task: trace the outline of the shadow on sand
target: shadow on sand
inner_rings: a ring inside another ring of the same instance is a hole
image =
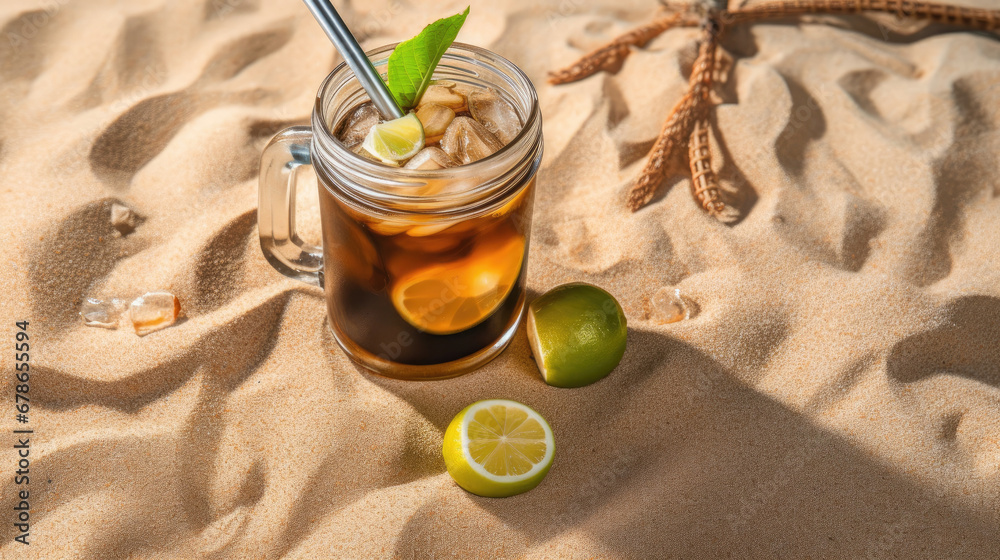
[[[535,490],[510,499],[478,498],[457,490],[436,496],[411,518],[397,541],[395,556],[403,558],[447,557],[457,551],[493,557],[515,556],[571,530],[617,558],[711,557],[830,558],[988,556],[998,542],[996,527],[951,503],[844,440],[733,378],[723,367],[693,347],[657,332],[631,329],[628,353],[617,371],[604,380],[584,389],[566,390],[547,387],[536,377],[523,332],[495,363],[474,374],[446,382],[456,389],[370,377],[373,382],[409,401],[441,430],[473,391],[480,398],[503,396],[527,403],[546,415],[557,435],[556,461],[546,480]],[[555,557],[572,551],[555,548],[550,551]]]

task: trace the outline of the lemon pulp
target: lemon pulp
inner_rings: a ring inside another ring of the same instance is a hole
[[[538,420],[530,416],[524,409],[511,407],[499,403],[475,411],[467,426],[467,433],[469,458],[491,474],[498,476],[514,476],[526,474],[545,457],[547,447],[545,439],[545,432]]]

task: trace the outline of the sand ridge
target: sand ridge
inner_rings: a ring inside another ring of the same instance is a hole
[[[630,56],[618,72],[554,88],[544,76],[645,18],[654,7],[645,1],[475,3],[460,40],[490,47],[522,67],[540,90],[546,150],[538,181],[529,270],[531,296],[567,281],[592,281],[619,297],[629,319],[629,346],[620,368],[596,385],[572,391],[548,387],[538,377],[523,330],[499,358],[476,373],[439,383],[404,383],[371,376],[349,362],[326,330],[321,291],[280,277],[262,258],[256,237],[257,164],[266,140],[284,126],[307,123],[317,85],[339,60],[301,3],[258,0],[40,2],[17,0],[0,6],[0,175],[3,179],[3,321],[32,321],[33,547],[19,545],[9,524],[0,529],[4,557],[438,558],[883,557],[992,557],[1000,523],[1000,271],[999,267],[1000,42],[996,36],[911,26],[885,18],[842,17],[760,24],[733,30],[721,44],[734,58],[712,129],[719,178],[741,196],[741,222],[724,226],[698,209],[682,176],[651,206],[631,215],[623,203],[668,110],[683,91],[694,56],[695,29],[672,29]],[[544,414],[556,433],[558,452],[549,477],[533,492],[503,501],[472,497],[450,482],[440,455],[441,434],[453,415],[474,400],[496,397],[518,399]],[[173,291],[185,309],[178,325],[145,337],[82,326],[75,314],[82,297],[134,297],[154,288]],[[338,5],[368,48],[411,37],[427,21],[465,8],[460,2],[404,4],[388,0]],[[678,288],[699,307],[692,319],[662,326],[647,316],[649,298],[662,288]],[[141,220],[134,233],[121,237],[108,220],[113,203],[133,208]],[[318,241],[317,203],[302,188],[299,217],[304,237]],[[0,460],[0,508],[12,506],[11,461]]]

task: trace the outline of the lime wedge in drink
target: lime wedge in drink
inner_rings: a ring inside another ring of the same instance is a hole
[[[609,293],[598,287],[583,283],[573,283],[556,287],[535,300],[529,306],[527,317],[527,332],[536,363],[546,383],[553,386],[566,388],[581,387],[598,381],[607,375],[618,365],[624,354],[627,335],[626,318],[620,305]]]
[[[551,428],[541,415],[525,405],[511,400],[484,400],[472,404],[457,414],[445,431],[443,443],[443,456],[449,473],[459,486],[476,495],[487,497],[508,497],[531,490],[539,484],[549,471],[554,457],[554,438]]]
[[[416,115],[411,113],[403,117],[375,125],[369,132],[363,143],[363,149],[387,163],[396,164],[413,156],[423,148],[425,137],[422,125]]]

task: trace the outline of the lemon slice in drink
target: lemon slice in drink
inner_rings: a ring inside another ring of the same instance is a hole
[[[390,295],[394,306],[401,317],[416,328],[432,334],[453,334],[475,326],[490,316],[500,305],[510,292],[518,278],[524,255],[524,241],[519,235],[482,242],[465,257],[446,263],[429,265],[404,274],[393,282]]]
[[[423,148],[425,137],[423,127],[416,115],[411,113],[403,117],[375,125],[369,132],[363,143],[363,149],[387,163],[396,164],[413,156]]]
[[[625,352],[627,333],[626,317],[616,299],[601,288],[586,283],[571,283],[554,288],[529,304],[527,316],[527,334],[536,363],[546,383],[553,386],[567,388],[581,387],[596,382],[610,373],[619,363]]]
[[[487,497],[508,497],[531,490],[541,482],[551,467],[555,450],[553,432],[545,419],[534,410],[518,402],[507,400],[484,400],[469,405],[456,416],[445,431],[443,443],[443,456],[449,473],[459,486],[476,495]]]

